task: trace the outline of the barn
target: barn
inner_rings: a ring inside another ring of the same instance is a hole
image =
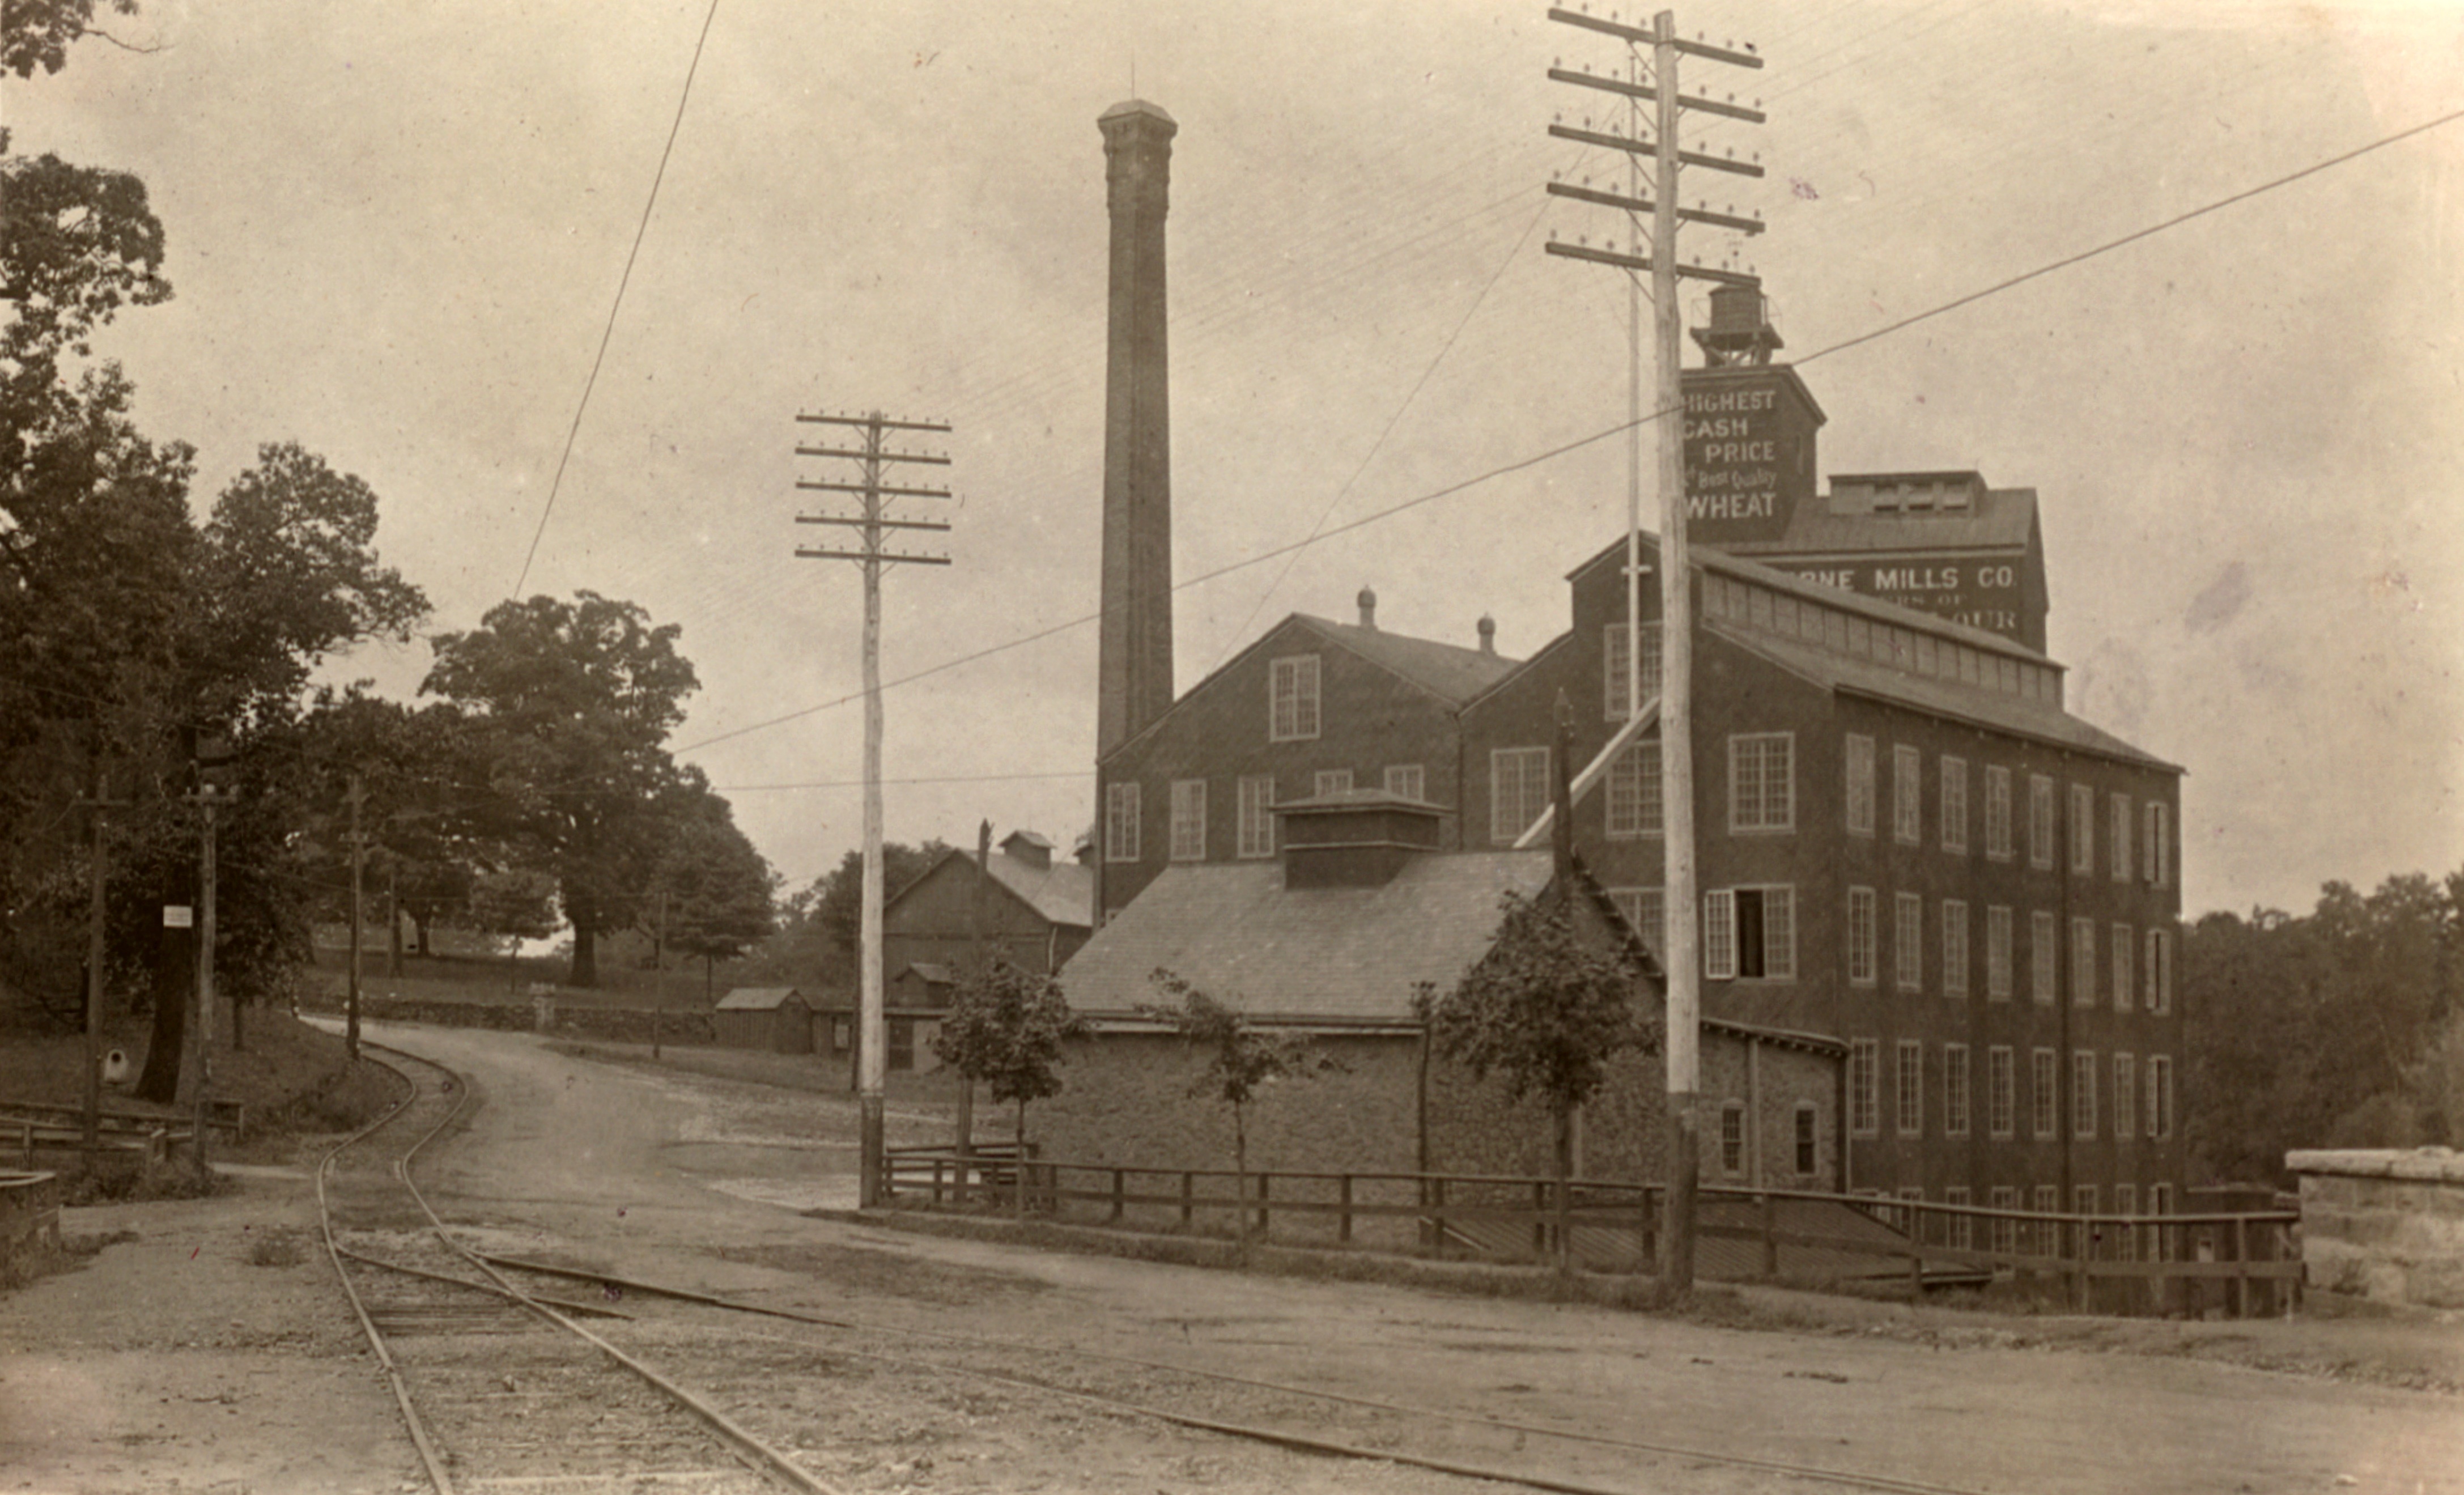
[[[733,988],[714,1008],[714,1029],[716,1042],[723,1046],[806,1055],[814,1051],[814,1005],[797,989],[792,987]]]

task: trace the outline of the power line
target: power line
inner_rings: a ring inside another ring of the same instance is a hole
[[[552,512],[602,365],[660,191],[719,0],[710,0],[662,154],[583,389],[567,434],[552,482],[512,595],[520,596]]]

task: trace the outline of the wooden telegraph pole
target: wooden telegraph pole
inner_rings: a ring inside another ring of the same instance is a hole
[[[102,755],[98,747],[90,767],[90,792],[82,802],[89,813],[90,853],[89,916],[86,981],[85,1066],[82,1140],[86,1168],[95,1168],[99,1148],[102,1040],[106,1003],[108,852],[105,812],[127,802],[108,800]]]
[[[1759,70],[1759,55],[1678,37],[1672,11],[1661,11],[1649,29],[1553,7],[1550,19],[1617,38],[1628,46],[1623,77],[1551,68],[1551,79],[1604,92],[1623,101],[1627,134],[1551,122],[1550,135],[1626,153],[1630,191],[1620,194],[1551,181],[1548,192],[1622,210],[1626,214],[1627,248],[1548,242],[1548,253],[1622,269],[1628,274],[1631,367],[1628,531],[1629,711],[1640,714],[1640,455],[1641,396],[1640,275],[1649,274],[1654,313],[1661,563],[1659,569],[1662,671],[1660,720],[1664,815],[1667,1171],[1659,1268],[1663,1283],[1682,1290],[1692,1284],[1695,1198],[1699,1174],[1700,992],[1691,720],[1692,598],[1686,534],[1679,277],[1759,288],[1753,275],[1679,262],[1678,224],[1705,223],[1749,234],[1762,231],[1761,220],[1680,208],[1680,169],[1696,166],[1760,178],[1759,164],[1680,149],[1681,111],[1693,110],[1761,124],[1761,110],[1681,94],[1677,67],[1682,55]],[[1650,197],[1645,198],[1642,161],[1651,159]],[[1646,139],[1641,105],[1656,105]]]
[[[201,877],[197,915],[196,1014],[196,1068],[194,1073],[192,1144],[200,1176],[209,1175],[209,1133],[210,1118],[211,1056],[215,1012],[214,960],[217,927],[218,811],[225,804],[236,802],[236,792],[222,779],[233,754],[226,740],[202,738],[196,754],[199,775],[195,797],[202,812]]]
[[[858,1054],[860,1118],[860,1206],[872,1209],[884,1201],[884,1100],[886,1047],[881,949],[883,897],[881,767],[882,714],[879,661],[881,572],[890,563],[949,564],[949,557],[892,552],[884,548],[885,533],[893,530],[948,531],[947,521],[892,518],[885,511],[891,498],[949,498],[949,490],[893,486],[883,481],[886,464],[905,462],[947,466],[948,455],[889,451],[883,442],[890,431],[949,432],[947,424],[891,420],[876,410],[861,416],[799,413],[798,421],[847,429],[861,435],[856,448],[798,445],[797,455],[853,461],[860,465],[861,480],[854,483],[797,480],[798,489],[857,495],[862,511],[854,516],[798,515],[797,522],[845,526],[858,532],[857,549],[797,548],[799,558],[849,560],[861,565],[864,581],[862,655],[865,712],[864,792]]]
[[[346,986],[346,1059],[354,1063],[360,1058],[364,853],[362,814],[365,797],[364,783],[359,771],[349,773],[345,799],[349,814],[349,836],[351,864],[349,960]]]

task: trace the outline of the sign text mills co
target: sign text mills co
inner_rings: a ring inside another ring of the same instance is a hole
[[[1684,458],[1690,538],[1708,543],[1776,539],[1785,534],[1797,503],[1811,496],[1815,479],[1814,434],[1822,418],[1793,373],[1784,366],[1689,370],[1684,377]]]

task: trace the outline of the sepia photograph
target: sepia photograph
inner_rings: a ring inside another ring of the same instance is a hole
[[[2464,1492],[2464,12],[2435,0],[1159,0],[555,1],[0,0],[0,1492]]]

